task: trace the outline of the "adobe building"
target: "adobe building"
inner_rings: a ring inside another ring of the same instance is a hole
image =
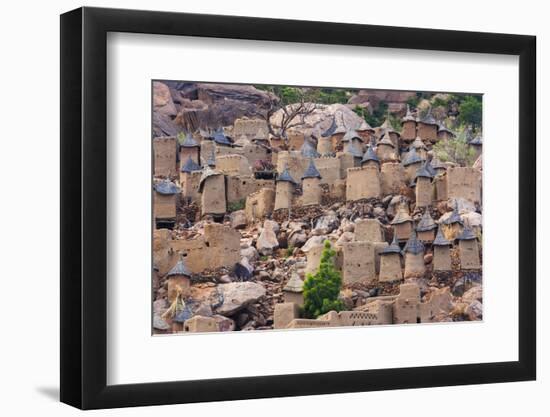
[[[406,114],[401,120],[402,129],[401,134],[401,138],[405,141],[409,142],[414,140],[417,136],[416,131],[417,126],[416,125],[416,119],[411,113],[409,105],[407,105],[407,109]]]
[[[434,176],[446,173],[446,169],[447,169],[446,165],[438,158],[434,156],[430,161],[431,165],[435,172]]]
[[[213,147],[210,152],[208,157],[206,159],[204,164],[203,165],[211,168],[215,168],[216,166],[216,162],[215,147]]]
[[[402,324],[419,323],[421,322],[420,311],[420,290],[417,284],[400,284],[400,292],[393,305],[393,324]]]
[[[474,160],[475,159],[479,158],[479,157],[482,153],[482,147],[483,143],[481,135],[477,135],[477,136],[468,142],[468,145],[474,150],[475,156]]]
[[[203,216],[208,214],[210,215],[219,216],[225,214],[227,210],[225,176],[218,171],[208,168],[203,171],[199,184],[199,193],[201,193],[201,215]]]
[[[463,227],[463,223],[461,218],[456,208],[454,208],[450,216],[446,218],[443,222],[443,233],[446,239],[453,241],[458,238],[458,236],[462,234]]]
[[[295,181],[291,176],[287,168],[285,167],[281,174],[277,177],[276,182],[276,192],[275,199],[274,210],[283,209],[290,209],[292,205],[295,187]]]
[[[433,250],[433,271],[448,271],[452,270],[452,265],[450,251],[452,244],[450,241],[445,238],[442,232],[441,225],[438,229],[436,237],[432,244]]]
[[[405,179],[407,183],[412,182],[415,178],[417,170],[422,166],[423,160],[417,153],[415,148],[411,147],[409,152],[406,155],[402,162],[405,169]]]
[[[427,149],[424,143],[421,138],[417,136],[410,146],[409,149],[414,148],[419,157],[423,160],[427,160]]]
[[[191,158],[196,164],[200,164],[200,145],[193,137],[190,133],[187,133],[182,143],[179,147],[179,161],[183,163],[189,159],[187,158]]]
[[[401,242],[406,241],[410,238],[413,227],[413,221],[411,217],[408,212],[408,208],[402,206],[398,209],[396,214],[391,222],[391,225],[394,226],[394,233],[397,237],[397,240]]]
[[[379,198],[381,193],[380,180],[380,174],[377,166],[366,166],[362,168],[349,168],[347,172],[346,187],[346,201],[353,201],[372,198]]]
[[[172,136],[168,137],[157,137],[153,139],[154,165],[154,176],[167,177],[171,177],[177,175],[177,138]]]
[[[448,199],[447,186],[447,181],[446,172],[435,175],[433,182],[435,196],[434,196],[436,201],[444,201]]]
[[[274,329],[282,329],[286,328],[293,320],[299,318],[299,306],[293,302],[275,303],[274,310]]]
[[[383,123],[377,128],[378,130],[378,137],[381,138],[386,135],[386,134],[390,136],[390,138],[396,147],[400,144],[399,143],[400,133],[394,130],[388,117],[387,117]]]
[[[189,319],[184,322],[183,329],[184,332],[200,333],[215,332],[220,331],[218,321],[213,317],[204,316],[196,315]]]
[[[175,184],[168,180],[164,180],[155,184],[154,185],[154,200],[153,213],[157,230],[158,228],[173,228],[176,217],[177,197],[179,190]]]
[[[180,183],[182,195],[183,197],[188,199],[191,201],[198,201],[200,198],[199,187],[201,175],[201,168],[189,155],[187,159],[182,166],[180,172]]]
[[[431,106],[428,111],[424,117],[420,118],[417,122],[417,135],[424,141],[429,141],[433,143],[437,142],[438,138],[437,134],[438,132],[438,125],[431,112]]]
[[[249,163],[248,159],[242,155],[236,154],[226,154],[218,157],[215,162],[216,169],[223,174],[229,176],[252,176],[252,170]]]
[[[380,242],[384,241],[382,231],[381,224],[378,219],[372,218],[367,219],[360,219],[355,222],[355,241],[361,241]]]
[[[294,303],[300,307],[304,306],[303,287],[304,283],[297,273],[293,272],[291,275],[291,277],[287,283],[283,288],[283,295],[285,303]]]
[[[359,133],[352,129],[349,129],[342,138],[341,142],[343,146],[343,151],[348,152],[349,147],[352,146],[356,149],[363,153],[363,138],[359,134]]]
[[[320,186],[321,176],[314,163],[311,158],[309,165],[306,171],[302,177],[302,199],[301,201],[303,206],[313,205],[317,205],[321,203],[322,190]]]
[[[402,165],[398,162],[386,162],[381,165],[381,192],[383,197],[388,195],[399,194],[405,182],[405,171]]]
[[[380,167],[380,161],[377,155],[374,151],[372,145],[369,143],[365,152],[364,155],[361,155],[362,159],[361,160],[361,167],[370,167],[368,166],[376,167],[378,170]]]
[[[434,241],[437,225],[431,215],[429,209],[426,209],[423,214],[416,228],[418,238],[421,242],[425,242],[430,243]]]
[[[353,157],[353,167],[357,167],[361,166],[361,161],[363,157],[363,153],[353,142],[345,149],[346,150],[342,153],[350,155]]]
[[[481,267],[478,242],[477,238],[472,231],[467,225],[463,231],[461,235],[457,237],[458,241],[459,252],[461,269],[480,269]]]
[[[433,188],[432,185],[432,174],[428,170],[426,162],[416,173],[415,180],[416,185],[415,189],[416,199],[416,207],[426,207],[431,205],[432,203]]]
[[[274,209],[275,199],[275,190],[271,188],[263,188],[258,191],[247,196],[245,206],[245,215],[248,223],[253,223],[266,217],[271,215]]]
[[[317,151],[320,155],[325,156],[329,156],[334,155],[334,151],[332,147],[332,141],[330,137],[325,137],[321,135],[318,139],[317,144]]]
[[[394,236],[391,244],[385,248],[380,253],[380,261],[379,282],[386,282],[399,281],[403,279],[401,263],[401,249],[398,243],[396,234],[394,230]]]
[[[473,203],[481,203],[481,171],[472,167],[449,167],[446,174],[447,180],[447,192],[448,198],[463,198]]]
[[[191,273],[185,264],[184,257],[180,255],[180,259],[172,269],[165,275],[168,280],[167,291],[168,302],[173,303],[179,294],[183,296],[188,295],[190,288],[190,283]]]
[[[424,246],[417,238],[416,232],[417,231],[413,230],[409,239],[406,244],[404,249],[405,257],[405,267],[404,278],[418,278],[423,277],[425,273],[424,252]]]
[[[376,280],[374,244],[372,242],[358,241],[348,242],[343,244],[343,261],[342,268],[343,284],[364,283],[366,284]]]
[[[238,138],[244,135],[250,140],[257,139],[259,133],[263,138],[267,139],[266,133],[268,129],[266,121],[262,119],[256,118],[252,119],[245,116],[237,119],[234,121],[232,133],[233,137]]]
[[[438,140],[444,140],[446,141],[452,139],[456,136],[454,132],[447,128],[447,126],[442,122],[443,123],[438,123],[438,129],[437,134]]]
[[[376,153],[379,159],[384,162],[387,161],[394,161],[398,159],[396,153],[396,147],[392,141],[388,133],[386,133],[383,137],[378,143]]]

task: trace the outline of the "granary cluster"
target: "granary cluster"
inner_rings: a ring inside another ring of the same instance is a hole
[[[299,129],[291,130],[285,139],[271,136],[265,120],[244,118],[236,120],[232,126],[220,126],[208,131],[185,132],[179,137],[157,137],[153,139],[154,163],[153,201],[154,233],[154,272],[158,290],[154,326],[157,331],[208,331],[266,329],[428,322],[446,320],[457,303],[452,292],[457,277],[481,276],[482,193],[481,168],[481,136],[471,139],[469,144],[480,157],[473,167],[440,161],[434,154],[433,145],[440,141],[452,140],[455,134],[429,112],[418,118],[408,108],[398,130],[387,120],[379,127],[371,127],[365,121],[349,127],[335,115],[324,121],[325,128],[306,133]],[[336,253],[335,263],[343,278],[342,298],[351,298],[343,312],[332,311],[314,320],[300,317],[304,278],[318,269],[324,240],[329,240]]]

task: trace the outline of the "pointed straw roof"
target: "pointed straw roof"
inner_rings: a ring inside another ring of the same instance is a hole
[[[167,179],[164,180],[160,182],[159,182],[154,185],[154,189],[157,193],[165,195],[171,195],[175,194],[179,192],[179,189],[174,183]]]
[[[199,147],[200,149],[200,144],[194,139],[192,135],[188,132],[182,144],[181,143],[181,147],[186,148],[194,148]]]
[[[404,248],[404,252],[408,252],[414,254],[419,254],[424,252],[424,245],[417,239],[417,235],[415,230],[413,229],[411,235]]]
[[[434,220],[430,214],[429,210],[426,209],[422,217],[417,226],[416,230],[420,232],[428,231],[437,228],[437,226]]]
[[[432,243],[433,246],[450,246],[451,242],[445,238],[442,231],[441,226],[439,226],[438,229],[435,240]]]
[[[392,225],[401,224],[407,222],[412,222],[412,218],[411,217],[406,209],[401,207],[402,208],[399,208],[395,216],[391,222]]]
[[[442,169],[447,169],[446,165],[444,165],[440,159],[434,156],[430,162],[431,167],[435,170]]]
[[[424,143],[420,137],[418,135],[412,143],[411,146],[416,149],[426,149],[426,147]]]
[[[421,123],[428,125],[436,125],[437,127],[437,123],[435,119],[432,115],[432,108],[430,107],[427,112],[426,115],[419,120],[417,120]]]
[[[385,145],[390,146],[393,148],[395,148],[395,146],[388,132],[386,131],[383,136],[379,143],[379,145]]]
[[[406,114],[401,120],[402,123],[409,121],[416,121],[416,119],[412,114],[410,110],[410,107],[407,103],[407,109]]]
[[[293,292],[295,293],[299,293],[303,292],[303,288],[304,282],[302,281],[297,273],[292,273],[291,277],[283,289],[283,291]]]
[[[380,165],[380,161],[373,149],[371,144],[369,144],[363,156],[361,161],[361,165],[369,161],[373,161],[378,163]]]
[[[223,130],[224,129],[220,127],[213,135],[213,140],[218,144],[225,146],[230,146],[233,144],[232,143],[225,134]]]
[[[310,162],[308,167],[304,173],[302,177],[302,180],[306,178],[317,178],[321,179],[321,176],[314,163],[313,159],[310,159]]]
[[[397,240],[397,234],[394,229],[393,239],[390,245],[384,248],[380,253],[383,254],[387,254],[396,253],[400,254],[401,253],[401,249]]]
[[[471,228],[467,225],[465,225],[462,234],[456,238],[459,240],[473,240],[477,239],[477,237],[473,232]]]
[[[404,160],[403,161],[403,165],[406,166],[411,165],[415,163],[422,162],[422,158],[419,156],[414,147],[412,147],[410,151],[407,154]]]
[[[417,171],[416,170],[415,179],[420,177],[429,178],[429,179],[433,178],[433,176],[427,167],[428,162],[426,161]]]
[[[289,183],[295,184],[295,182],[291,175],[290,174],[286,165],[283,171],[276,179],[277,182],[291,182]]]
[[[181,254],[180,258],[176,264],[166,275],[166,277],[177,276],[184,276],[191,277],[191,273],[189,269],[187,267],[185,263],[184,258]]]
[[[457,136],[456,135],[453,131],[448,128],[447,127],[444,122],[438,122],[438,133],[441,132],[445,132],[449,133],[453,136]]]
[[[481,135],[477,135],[477,136],[473,138],[473,139],[468,142],[470,146],[471,145],[476,146],[480,146],[484,143],[483,142]]]
[[[454,208],[452,214],[442,223],[449,225],[453,224],[458,223],[462,224],[463,223],[461,218],[456,208]]]
[[[201,167],[189,156],[187,160],[183,166],[181,168],[181,172],[188,173],[201,170]]]
[[[312,143],[307,140],[305,140],[300,150],[302,156],[306,158],[316,158],[321,157],[319,153],[313,145]]]
[[[352,129],[351,129],[346,132],[342,139],[342,142],[346,142],[351,141],[354,139],[358,140],[362,142],[363,142],[363,140],[356,130]]]

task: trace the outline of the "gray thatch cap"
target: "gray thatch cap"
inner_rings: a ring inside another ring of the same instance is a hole
[[[433,166],[432,167],[432,163],[431,159],[430,159],[426,161],[425,165],[426,169],[432,176],[432,177],[436,175],[437,173]]]
[[[392,225],[401,224],[407,222],[412,222],[412,219],[407,210],[400,208],[391,222]]]
[[[295,181],[290,174],[287,167],[285,167],[283,171],[280,175],[277,176],[276,181],[279,182],[289,182],[294,184],[296,183]]]
[[[419,156],[414,147],[412,147],[410,151],[407,154],[403,162],[403,165],[406,166],[411,165],[415,163],[422,162],[422,158]]]
[[[306,158],[317,158],[321,155],[319,153],[313,145],[312,143],[307,140],[305,140],[300,150],[302,156]]]
[[[411,146],[416,149],[426,149],[426,147],[424,143],[420,137],[418,136],[417,136],[412,143]]]
[[[184,261],[184,257],[180,255],[180,258],[176,264],[166,275],[166,277],[175,276],[184,276],[191,277],[191,273],[189,269],[187,267]]]
[[[428,125],[436,125],[437,127],[437,122],[433,116],[432,115],[432,110],[430,106],[425,116],[420,119],[419,122]]]
[[[477,237],[469,226],[465,226],[461,235],[456,238],[459,240],[472,240],[477,239]]]
[[[409,105],[407,105],[407,109],[406,114],[401,120],[402,123],[409,121],[416,121],[416,118],[413,116],[412,116]]]
[[[214,170],[209,167],[206,167],[203,172],[200,179],[199,184],[199,192],[202,192],[205,183],[208,178],[220,175],[223,175],[218,171]]]
[[[442,162],[439,158],[435,157],[430,161],[430,163],[431,167],[435,170],[442,169],[447,169],[446,165],[442,163]]]
[[[200,147],[200,145],[193,137],[190,133],[187,133],[183,142],[181,145],[181,147],[186,148],[191,148]]]
[[[302,177],[302,179],[309,178],[322,178],[314,163],[313,159],[310,159],[310,162],[308,167],[304,173]]]
[[[461,218],[456,208],[455,208],[451,214],[443,223],[449,225],[457,223],[461,224],[463,223]]]
[[[451,244],[451,242],[445,238],[442,232],[441,227],[439,225],[435,240],[432,243],[433,246],[450,246]]]
[[[178,193],[179,191],[178,187],[172,182],[171,181],[166,179],[154,185],[154,189],[157,193],[165,195],[172,195]]]
[[[471,145],[476,146],[481,146],[483,143],[481,135],[477,135],[477,136],[473,138],[473,139],[468,142],[470,146]]]
[[[416,230],[420,232],[428,231],[437,228],[437,226],[428,209],[427,208],[422,216],[422,217],[417,226]]]
[[[322,137],[328,137],[332,136],[335,132],[337,128],[336,119],[335,121],[335,116],[333,116],[331,124],[328,129],[321,134]]]
[[[429,178],[429,179],[433,178],[433,176],[429,169],[427,167],[427,161],[416,171],[415,178],[415,179],[421,177]]]
[[[361,161],[361,165],[369,161],[373,161],[378,163],[380,165],[380,161],[373,149],[371,145],[372,144],[369,144]]]
[[[293,292],[295,293],[299,293],[303,292],[303,286],[304,282],[302,281],[297,273],[292,273],[291,277],[283,289],[283,291]]]
[[[393,148],[395,148],[395,146],[393,142],[390,137],[388,132],[385,132],[385,133],[379,143],[379,145],[385,145],[390,146]]]
[[[342,142],[346,142],[351,141],[355,139],[360,141],[363,142],[363,140],[356,130],[350,129],[345,134],[342,139]]]
[[[213,140],[218,144],[225,146],[232,146],[232,143],[224,133],[222,128],[220,128],[214,133],[213,138]]]
[[[417,239],[417,235],[415,230],[413,228],[413,230],[410,237],[405,246],[403,251],[408,252],[414,254],[419,254],[424,252],[424,245]]]
[[[395,253],[399,254],[401,253],[401,249],[397,240],[397,235],[395,231],[394,229],[394,231],[393,239],[391,243],[391,244],[383,249],[380,253],[381,254],[390,254]]]
[[[452,135],[452,136],[456,136],[455,133],[448,128],[446,126],[443,122],[439,122],[438,125],[438,133],[441,132],[446,132]]]
[[[181,172],[188,173],[201,170],[201,167],[189,156],[187,160],[181,169]]]

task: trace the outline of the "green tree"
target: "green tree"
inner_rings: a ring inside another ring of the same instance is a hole
[[[464,124],[470,124],[480,128],[482,120],[482,107],[481,96],[466,96],[463,100],[459,105],[459,114],[458,119]]]
[[[332,249],[329,240],[324,243],[324,248],[322,252],[318,271],[314,274],[308,274],[304,283],[303,289],[304,303],[304,315],[309,318],[315,318],[332,310],[339,311],[344,308],[343,302],[338,299],[342,282],[340,272],[336,270],[334,263],[334,259],[336,252]]]
[[[468,143],[466,132],[464,131],[459,132],[456,138],[447,140],[441,140],[433,146],[433,150],[436,156],[443,162],[453,162],[463,166],[472,166],[475,161],[476,154],[475,151]]]

